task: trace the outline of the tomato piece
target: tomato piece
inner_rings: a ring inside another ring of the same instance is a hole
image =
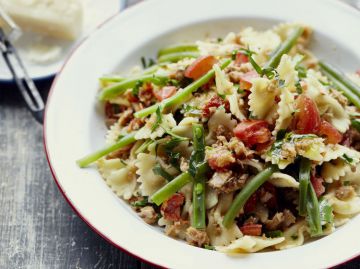
[[[217,108],[223,105],[224,105],[225,110],[228,111],[230,110],[230,105],[228,101],[223,99],[217,95],[215,96],[214,96],[206,103],[202,109],[202,112],[203,116],[207,118],[211,116],[212,112],[211,114],[210,108],[215,107],[213,108]]]
[[[160,101],[161,101],[170,97],[176,93],[177,91],[177,87],[173,86],[164,86],[164,87],[157,91],[154,91],[154,94],[156,98]]]
[[[175,193],[167,200],[161,205],[161,211],[165,219],[172,221],[179,221],[181,218],[181,206],[184,202],[185,198],[183,194],[179,193]]]
[[[312,174],[310,178],[311,183],[313,187],[317,197],[319,197],[325,192],[325,188],[323,184],[324,181],[323,178],[317,176],[313,174]]]
[[[257,202],[258,201],[258,197],[257,192],[256,192],[252,194],[246,202],[244,206],[244,213],[249,213],[255,211]]]
[[[360,76],[360,70],[359,68],[356,72],[357,75]]]
[[[325,136],[326,138],[326,142],[332,144],[336,144],[341,142],[343,137],[341,133],[332,125],[328,122],[324,120],[321,120],[320,128],[319,129],[318,134],[321,136]]]
[[[195,80],[199,78],[208,72],[213,66],[217,61],[215,57],[211,55],[207,55],[209,56],[202,56],[195,60],[191,65],[187,67],[184,74],[186,78],[191,78]]]
[[[241,227],[240,228],[241,232],[245,235],[256,236],[260,236],[262,233],[262,225],[260,224],[247,224],[249,225],[245,225]]]
[[[249,60],[248,56],[247,56],[244,54],[240,52],[239,51],[236,55],[235,62],[235,64],[240,66],[241,64],[249,62]]]
[[[311,133],[316,134],[320,127],[320,122],[321,122],[319,113],[316,105],[314,101],[308,97],[304,95],[300,95],[297,99],[297,108],[298,112],[295,115],[293,122],[293,128],[296,133],[303,134],[307,134]]]
[[[252,79],[259,77],[259,74],[255,71],[250,71],[246,73],[245,73],[240,76],[239,88],[243,90],[250,90],[250,89],[252,85]]]
[[[244,120],[235,127],[234,131],[234,135],[246,144],[246,145],[250,147],[256,144],[260,144],[268,142],[270,140],[271,136],[270,130],[268,128],[268,124],[266,121],[262,120]]]

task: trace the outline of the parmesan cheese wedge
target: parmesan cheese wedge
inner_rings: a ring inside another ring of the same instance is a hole
[[[81,0],[0,0],[0,5],[13,19],[18,25],[24,29],[61,39],[72,40],[76,39],[81,34],[83,23],[83,6]]]

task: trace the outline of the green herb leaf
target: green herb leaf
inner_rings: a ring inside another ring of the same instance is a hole
[[[140,89],[141,86],[142,88],[143,82],[139,80],[139,82],[138,80],[132,90],[132,94],[135,96],[138,96]]]
[[[159,127],[162,122],[162,117],[161,110],[160,106],[159,106],[156,111],[156,120],[154,124],[151,129],[152,133],[153,132]]]
[[[298,73],[298,77],[301,79],[306,78],[307,76],[307,71],[305,67],[301,65],[297,65],[295,68],[295,69]]]
[[[214,246],[208,245],[204,245],[204,249],[211,250],[216,250]]]
[[[269,231],[265,232],[265,236],[269,238],[274,238],[281,237],[283,236],[283,232],[279,230],[275,230],[273,231]]]
[[[303,93],[303,89],[301,85],[299,79],[295,84],[296,90],[298,94],[302,94]]]
[[[131,204],[133,207],[143,207],[147,205],[148,203],[148,198],[149,197],[145,196],[144,195],[143,200],[136,201]]]
[[[340,158],[342,159],[347,163],[351,165],[354,163],[354,159],[350,157],[346,154],[343,154]]]

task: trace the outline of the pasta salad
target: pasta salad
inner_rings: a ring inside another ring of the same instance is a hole
[[[286,22],[265,31],[259,31],[247,26],[238,33],[229,33],[223,38],[211,38],[190,43],[178,44],[160,49],[156,60],[142,58],[143,68],[135,67],[128,76],[110,75],[100,78],[99,100],[104,104],[105,118],[108,129],[106,136],[106,147],[79,160],[77,165],[84,167],[96,162],[99,172],[112,190],[129,204],[146,223],[162,227],[166,235],[183,240],[195,246],[227,253],[255,252],[268,248],[280,250],[299,246],[310,239],[326,236],[360,212],[360,72],[345,75],[336,68],[317,59],[308,48],[313,29],[305,25]]]

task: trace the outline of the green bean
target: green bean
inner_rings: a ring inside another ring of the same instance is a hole
[[[137,112],[133,115],[137,118],[141,118],[149,115],[155,112],[159,106],[163,108],[166,108],[175,105],[179,105],[185,102],[189,96],[189,95],[208,82],[215,75],[215,71],[212,69],[207,73],[197,80],[193,82],[189,85],[183,89],[178,91],[176,94],[160,103],[156,104],[144,109]],[[227,59],[220,65],[221,69],[225,68],[230,64],[231,60],[232,59]]]
[[[135,142],[136,141],[134,132],[123,137],[117,142],[116,143],[105,148],[97,151],[81,159],[77,160],[77,163],[79,167],[83,168],[96,161],[102,157],[108,155],[108,154],[126,146]]]
[[[223,221],[223,225],[227,228],[232,224],[235,218],[238,214],[240,210],[245,204],[246,202],[255,191],[270,178],[272,174],[278,170],[278,166],[272,165],[267,168],[258,174],[250,180],[249,181],[239,193],[234,200],[229,209],[225,215]]]
[[[198,51],[198,49],[197,45],[189,43],[187,44],[183,43],[185,44],[178,44],[170,46],[167,47],[160,50],[159,49],[158,56],[159,57],[166,54],[170,54],[182,52]]]
[[[345,74],[338,70],[334,67],[327,63],[320,61],[319,64],[320,67],[338,81],[359,97],[360,97],[360,87],[357,85],[346,76]]]
[[[180,189],[188,183],[192,181],[192,176],[187,172],[181,174],[165,185],[151,196],[150,200],[159,206],[160,205]]]
[[[322,69],[322,72],[329,78],[336,90],[340,92],[348,99],[350,103],[354,104],[356,107],[360,109],[360,99],[358,95],[357,95],[346,86],[343,84],[328,72],[324,69]]]
[[[308,192],[308,196],[307,207],[308,218],[307,218],[310,229],[310,233],[312,237],[322,235],[322,229],[320,212],[319,203],[316,194],[312,185],[313,184],[309,184]]]
[[[152,82],[155,84],[160,84],[168,78],[166,77],[162,77],[156,76],[153,74],[149,74],[147,75],[143,75],[136,77],[132,77],[119,82],[111,85],[102,90],[99,95],[99,99],[102,101],[110,99],[116,96],[124,93],[127,89],[132,88],[135,86],[138,81],[143,82]]]
[[[192,182],[193,178],[190,174],[189,172],[184,172],[165,185],[151,196],[150,200],[159,206],[160,205],[167,199],[170,197],[188,183]],[[199,166],[198,167],[198,173],[203,174],[209,169],[207,163],[204,163]]]
[[[285,41],[275,50],[266,64],[265,63],[264,69],[271,68],[276,68],[278,65],[281,59],[282,55],[288,53],[294,45],[295,45],[297,40],[301,35],[303,33],[304,29],[303,27],[297,27]]]
[[[299,188],[299,215],[301,216],[305,216],[307,211],[307,201],[308,187],[310,183],[310,176],[311,162],[309,159],[303,158],[301,160],[299,174],[299,183],[300,181]]]
[[[204,229],[206,225],[205,221],[206,219],[205,194],[205,178],[204,174],[198,172],[198,165],[204,162],[205,154],[205,138],[203,126],[199,124],[194,124],[192,128],[194,137],[193,146],[194,150],[192,154],[190,159],[189,172],[194,178],[193,193],[193,201],[192,205],[193,209],[192,220],[192,226],[197,229]]]
[[[182,59],[187,58],[197,58],[199,55],[199,53],[194,51],[189,51],[191,52],[180,52],[168,54],[165,54],[159,57],[158,60],[159,63],[172,62],[176,62]]]

